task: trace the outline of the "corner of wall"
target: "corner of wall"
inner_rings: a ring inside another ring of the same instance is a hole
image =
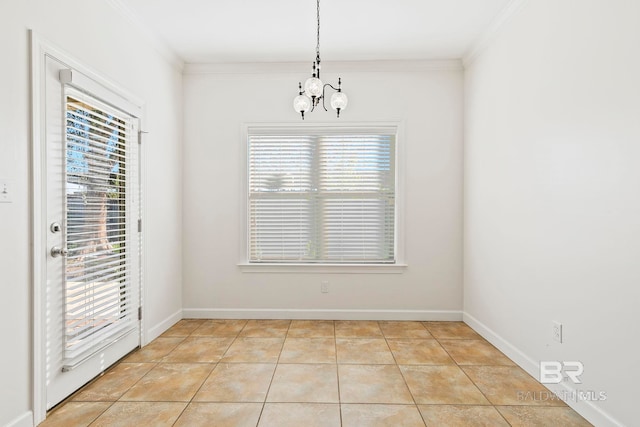
[[[488,28],[471,46],[464,54],[462,60],[463,66],[466,68],[478,57],[485,48],[489,46],[494,39],[509,20],[518,13],[527,2],[529,0],[510,0],[509,2],[493,20]]]
[[[167,317],[159,323],[146,329],[142,342],[142,346],[146,345],[158,337],[167,330],[173,325],[183,318],[183,310],[181,309]]]

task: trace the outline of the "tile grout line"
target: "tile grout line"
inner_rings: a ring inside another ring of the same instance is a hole
[[[338,397],[338,401],[339,419],[340,427],[342,427],[343,423],[342,402],[340,392],[340,379],[339,375],[338,354],[337,342],[336,325],[336,321],[333,321],[333,325],[334,333],[333,339],[335,352],[335,362],[337,386]]]
[[[428,426],[419,408],[414,395],[409,386],[405,376],[400,367],[397,360],[395,355],[390,347],[386,336],[383,331],[383,335],[388,348],[391,353],[397,368],[400,373],[402,377],[406,387],[410,394],[414,403],[413,407],[414,406],[418,412],[423,422],[425,427]],[[425,329],[426,331],[426,327],[422,324],[421,324]],[[431,334],[427,329],[427,331],[431,336]]]
[[[258,419],[256,423],[256,427],[258,427],[262,418],[263,413],[266,406],[267,400],[273,381],[276,372],[278,368],[280,358],[290,330],[292,322],[294,321],[290,320],[282,344],[278,357],[276,361],[269,385],[265,394],[264,403],[263,401],[262,407]]]
[[[91,426],[93,424],[109,409],[117,402],[110,402],[110,405],[101,412],[93,419],[87,424],[87,426]]]

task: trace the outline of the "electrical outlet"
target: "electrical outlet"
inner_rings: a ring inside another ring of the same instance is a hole
[[[321,284],[321,293],[329,293],[329,281],[322,281]]]
[[[562,337],[562,324],[558,322],[554,321],[552,323],[552,329],[553,339],[558,342],[561,343],[563,342]]]

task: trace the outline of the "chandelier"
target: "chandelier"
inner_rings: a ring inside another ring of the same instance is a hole
[[[313,112],[315,107],[319,105],[321,100],[324,110],[328,111],[325,105],[325,91],[327,86],[335,91],[332,95],[330,101],[330,105],[337,113],[337,117],[340,118],[340,112],[346,108],[348,102],[348,98],[341,88],[341,80],[339,77],[337,88],[330,84],[324,84],[320,79],[321,60],[320,57],[320,0],[317,0],[317,34],[316,57],[313,66],[312,76],[305,81],[304,90],[301,82],[299,82],[299,95],[294,98],[293,105],[295,111],[301,114],[303,121],[305,117],[305,113],[309,111]]]

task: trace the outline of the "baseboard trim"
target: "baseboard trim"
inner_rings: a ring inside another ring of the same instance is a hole
[[[9,422],[5,427],[34,427],[33,411],[29,411]]]
[[[177,322],[183,318],[183,310],[179,310],[169,316],[156,325],[148,329],[145,335],[145,341],[141,345],[145,345],[152,341],[159,336]]]
[[[463,312],[463,321],[487,340],[532,376],[537,379],[539,378],[539,362],[530,357],[470,314]],[[595,402],[580,400],[577,401],[569,399],[564,402],[591,423],[600,427],[624,427],[624,425],[597,406]],[[560,396],[574,396],[577,390],[566,383],[554,385],[549,384],[545,385],[548,389]]]
[[[183,310],[183,318],[213,319],[306,319],[329,320],[403,320],[432,321],[462,321],[462,311],[450,310],[359,310],[337,309],[226,309],[220,308],[202,309],[188,308]]]

